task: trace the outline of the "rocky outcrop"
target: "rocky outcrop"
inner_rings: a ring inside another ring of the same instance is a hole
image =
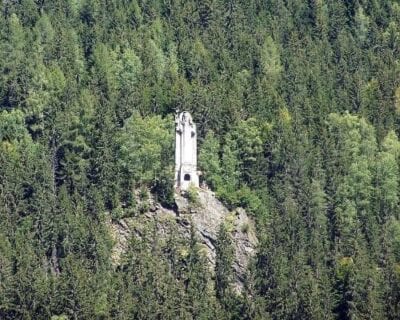
[[[215,247],[218,231],[221,224],[225,224],[232,237],[235,254],[233,267],[235,272],[236,280],[236,289],[240,292],[243,286],[243,282],[249,261],[253,255],[257,244],[254,223],[248,216],[244,210],[240,208],[230,212],[214,195],[211,191],[204,189],[196,189],[195,199],[190,200],[186,196],[179,194],[175,194],[176,210],[171,210],[164,208],[150,198],[148,205],[149,209],[138,217],[123,218],[109,223],[112,235],[115,241],[113,256],[114,263],[118,265],[122,255],[127,249],[129,240],[132,236],[141,237],[144,232],[143,227],[146,223],[144,221],[150,222],[155,226],[157,235],[161,238],[166,238],[170,232],[176,232],[183,237],[189,239],[192,227],[195,232],[199,241],[204,247],[204,251],[208,259],[210,270],[214,270],[216,254]]]

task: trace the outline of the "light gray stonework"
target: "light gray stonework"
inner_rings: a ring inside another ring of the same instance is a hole
[[[189,112],[184,111],[177,115],[175,119],[176,133],[175,156],[175,187],[181,190],[187,190],[191,184],[197,188],[199,185],[199,177],[197,171],[197,137],[196,126]]]

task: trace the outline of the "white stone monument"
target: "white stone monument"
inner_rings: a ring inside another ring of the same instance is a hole
[[[176,132],[175,159],[175,187],[181,190],[187,190],[190,185],[198,187],[199,185],[199,177],[197,171],[197,140],[196,127],[189,112],[185,112],[178,113],[175,118]]]

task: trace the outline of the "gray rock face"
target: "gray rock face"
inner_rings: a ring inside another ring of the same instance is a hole
[[[215,260],[216,256],[215,249],[215,245],[217,238],[217,233],[221,224],[224,223],[232,237],[235,254],[233,267],[236,278],[235,284],[237,292],[240,292],[243,286],[243,282],[248,264],[255,251],[255,248],[258,242],[254,230],[255,230],[254,223],[248,216],[244,210],[240,208],[230,212],[214,195],[211,191],[203,189],[196,189],[198,193],[198,200],[191,204],[187,198],[179,194],[175,194],[175,200],[177,207],[177,211],[168,210],[155,203],[150,198],[149,210],[139,217],[126,218],[112,222],[110,220],[110,229],[115,242],[114,250],[112,255],[115,265],[119,264],[121,256],[127,249],[129,239],[133,236],[141,237],[144,231],[142,230],[144,218],[155,225],[157,234],[161,238],[166,238],[170,232],[177,232],[181,237],[189,239],[192,225],[197,236],[198,240],[204,247],[204,252],[208,259],[210,270],[214,272]]]

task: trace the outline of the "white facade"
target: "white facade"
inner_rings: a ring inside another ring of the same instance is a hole
[[[197,138],[196,127],[189,112],[182,112],[176,116],[175,122],[176,128],[175,162],[175,187],[186,191],[191,184],[197,187],[199,186],[199,179],[197,171]]]

